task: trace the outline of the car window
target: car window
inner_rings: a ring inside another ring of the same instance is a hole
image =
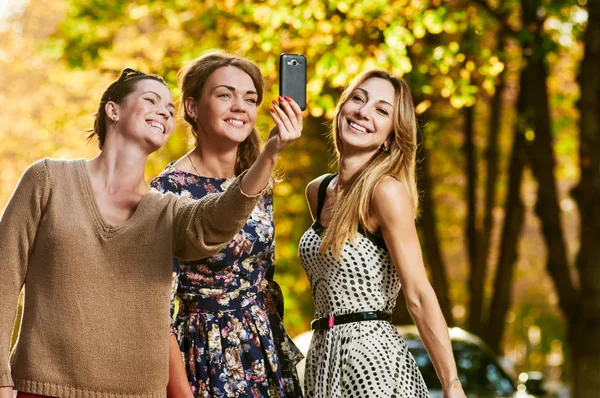
[[[461,382],[466,393],[476,393],[483,397],[486,396],[508,396],[516,391],[513,383],[492,357],[479,347],[474,344],[461,342],[452,342],[453,349]],[[435,372],[435,370],[427,353],[421,343],[417,344],[413,341],[407,344],[417,363],[430,390],[441,389],[440,383]]]

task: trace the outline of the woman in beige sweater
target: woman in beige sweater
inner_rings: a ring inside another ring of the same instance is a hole
[[[102,96],[94,125],[94,134],[99,137],[101,154],[92,160],[63,161],[46,159],[36,162],[24,173],[0,220],[0,398],[11,398],[13,387],[22,393],[56,397],[114,397],[145,398],[164,397],[168,380],[169,302],[172,256],[188,261],[217,253],[243,226],[268,182],[279,153],[302,133],[301,111],[285,102],[274,106],[273,118],[276,124],[263,151],[252,167],[233,181],[226,191],[197,201],[149,190],[143,176],[147,156],[164,145],[174,127],[174,107],[171,93],[160,77],[126,69],[118,80],[111,84]],[[10,340],[19,292],[25,285],[25,302],[19,339],[8,361]]]

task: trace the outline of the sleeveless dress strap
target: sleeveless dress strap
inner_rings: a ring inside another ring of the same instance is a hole
[[[319,221],[321,213],[323,209],[323,205],[326,197],[326,190],[329,184],[332,180],[334,178],[338,175],[336,174],[330,174],[326,177],[325,177],[319,186],[318,193],[318,199],[316,217],[316,221]]]

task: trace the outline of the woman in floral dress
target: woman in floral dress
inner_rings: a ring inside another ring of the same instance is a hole
[[[262,198],[244,227],[225,249],[215,256],[198,261],[184,262],[174,261],[175,289],[173,333],[170,349],[170,376],[168,392],[170,397],[294,397],[302,395],[295,366],[303,357],[286,333],[283,324],[283,298],[279,286],[273,281],[274,259],[273,197],[270,190]],[[259,156],[260,142],[254,123],[263,92],[262,75],[251,61],[220,52],[210,52],[193,61],[180,72],[182,99],[181,110],[197,141],[195,148],[181,159],[172,163],[151,183],[159,191],[196,198],[223,191],[236,175],[240,174]],[[280,99],[280,104],[274,103],[271,112],[276,123],[292,124],[301,129],[302,119],[301,111],[293,100]],[[295,111],[296,121],[281,112],[287,107]]]

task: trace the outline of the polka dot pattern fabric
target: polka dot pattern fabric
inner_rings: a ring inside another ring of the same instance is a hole
[[[396,329],[389,322],[376,320],[337,325],[327,330],[315,330],[306,360],[305,381],[305,397],[324,398],[351,397],[380,398],[428,398],[427,388],[414,360]],[[319,250],[323,228],[317,222],[303,235],[299,247],[300,258],[309,278],[315,306],[315,318],[369,311],[392,312],[400,289],[400,282],[384,244],[374,236],[358,234],[354,243],[347,242],[344,247],[341,260],[336,260],[330,253],[320,254]]]

